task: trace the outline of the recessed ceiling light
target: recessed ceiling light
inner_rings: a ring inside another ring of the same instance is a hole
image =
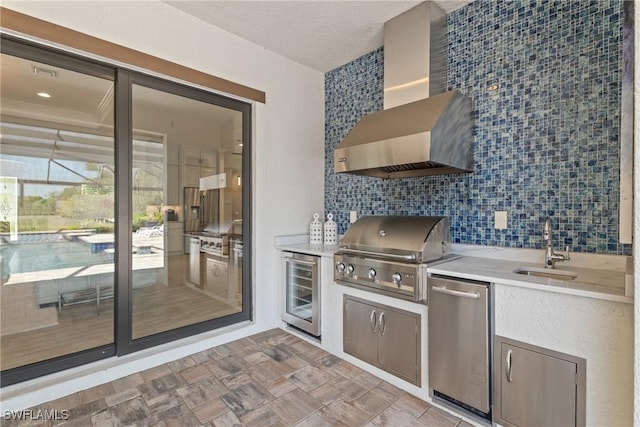
[[[51,95],[49,93],[45,92],[39,92],[36,94],[40,97],[45,98],[51,98]]]

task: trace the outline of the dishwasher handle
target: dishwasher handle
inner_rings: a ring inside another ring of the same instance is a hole
[[[440,293],[460,297],[474,299],[479,299],[481,294],[470,292],[458,291],[449,289],[445,287],[432,286],[432,291]]]

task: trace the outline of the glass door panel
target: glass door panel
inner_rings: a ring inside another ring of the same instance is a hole
[[[292,260],[287,262],[287,312],[292,315],[302,320],[312,322],[313,284],[313,266],[305,264],[301,264],[300,261],[294,261]]]
[[[1,367],[3,371],[114,343],[114,216],[114,83],[111,79],[99,77],[3,53],[0,63],[2,112],[0,127],[0,303],[0,329]]]
[[[132,158],[133,162],[132,181],[132,267],[132,338],[136,339],[242,312],[242,181],[242,112],[187,97],[137,84],[132,84]]]
[[[285,269],[285,309],[283,315],[283,320],[290,324],[316,336],[320,335],[320,316],[319,269],[319,258],[314,256],[305,255],[296,253],[284,255]]]

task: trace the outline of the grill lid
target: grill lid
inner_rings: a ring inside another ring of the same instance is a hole
[[[450,225],[449,218],[440,216],[365,216],[352,224],[341,239],[340,246],[343,252],[355,253],[382,258],[398,258],[410,262],[421,263],[442,258],[450,253],[451,248]]]

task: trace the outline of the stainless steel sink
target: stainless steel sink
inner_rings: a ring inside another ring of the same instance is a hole
[[[557,270],[541,268],[533,267],[520,267],[513,271],[518,274],[540,277],[553,279],[558,280],[563,280],[568,281],[575,280],[578,276],[578,274],[574,272],[562,270]]]

